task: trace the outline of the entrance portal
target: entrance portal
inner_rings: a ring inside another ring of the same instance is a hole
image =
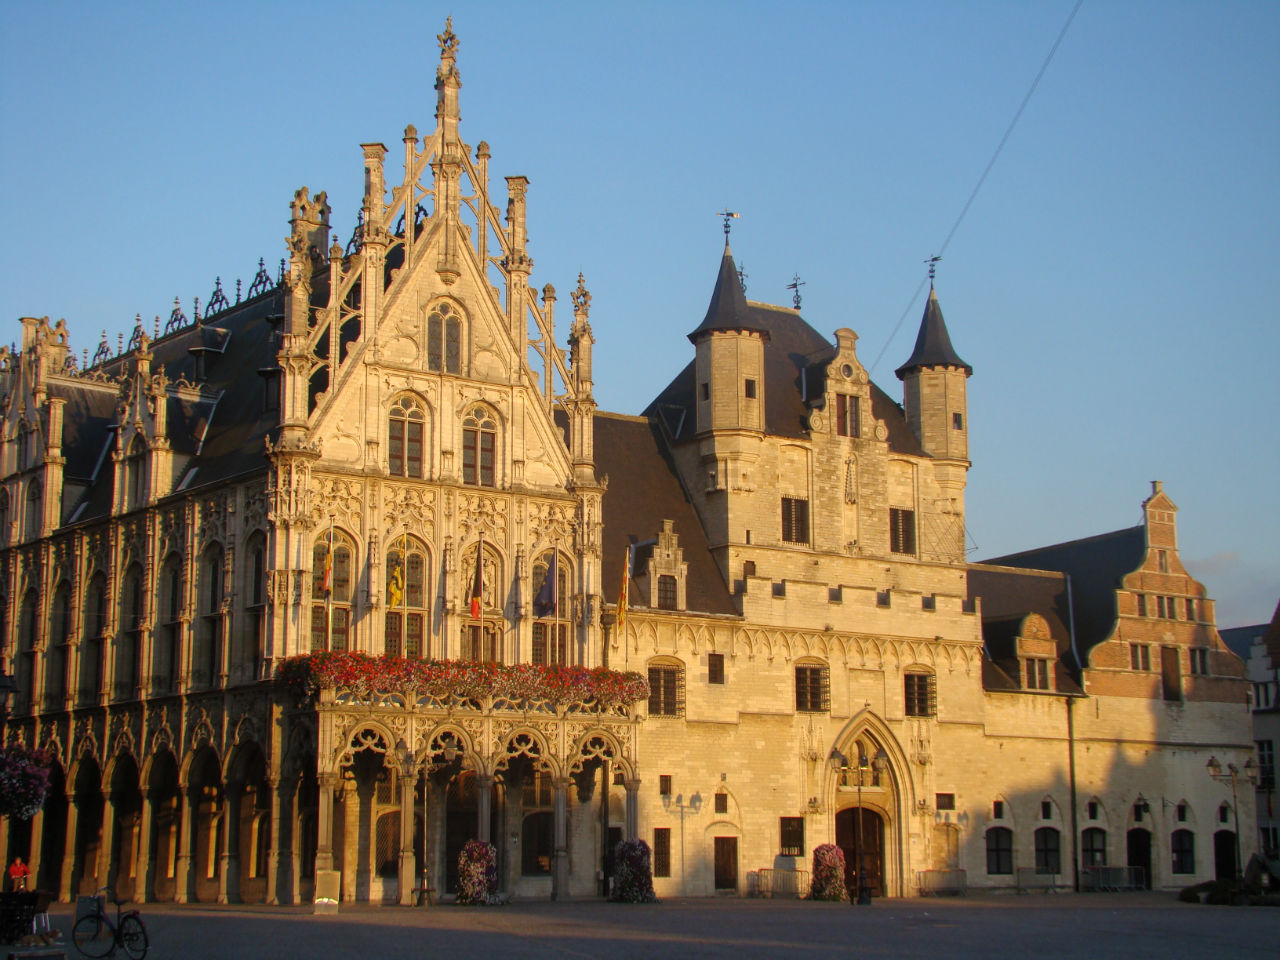
[[[1144,889],[1152,889],[1151,834],[1144,828],[1133,828],[1127,832],[1127,866],[1140,868],[1140,883]]]
[[[877,812],[865,808],[851,807],[840,811],[836,817],[836,844],[842,849],[845,859],[845,880],[851,896],[856,898],[859,890],[867,891],[874,896],[884,896],[884,821]]]

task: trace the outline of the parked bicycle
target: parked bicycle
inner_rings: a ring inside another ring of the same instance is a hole
[[[137,909],[122,912],[121,908],[126,901],[119,899],[112,892],[110,899],[117,909],[114,923],[105,911],[105,900],[109,889],[102,886],[94,897],[80,897],[82,906],[88,901],[91,910],[78,917],[72,931],[72,940],[81,954],[93,958],[110,957],[120,946],[132,960],[144,960],[149,947],[148,933]]]

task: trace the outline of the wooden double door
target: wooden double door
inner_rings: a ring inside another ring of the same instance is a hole
[[[867,808],[851,807],[838,812],[836,818],[836,844],[842,849],[845,859],[845,881],[851,897],[857,897],[857,890],[869,891],[872,896],[884,896],[884,860],[885,828],[884,819],[876,812]],[[861,887],[859,887],[859,874],[861,874]]]

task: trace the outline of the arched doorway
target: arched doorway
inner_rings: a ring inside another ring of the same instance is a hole
[[[49,789],[45,799],[40,863],[34,879],[37,889],[48,890],[60,897],[63,893],[61,886],[62,865],[66,850],[67,806],[65,776],[61,764],[55,760],[52,765],[49,781]]]
[[[69,888],[75,894],[92,895],[105,880],[99,883],[98,868],[104,807],[104,801],[101,790],[101,773],[96,761],[86,755],[77,771],[74,783],[74,802],[77,812],[73,851],[73,866]]]
[[[445,861],[445,892],[457,893],[458,869],[458,858],[467,841],[478,838],[479,805],[477,775],[472,770],[463,770],[448,783],[445,800],[445,835],[444,839]],[[490,807],[490,837],[500,837],[501,812],[503,792],[498,789],[499,783],[492,785],[493,795]],[[498,862],[498,877],[504,877],[504,863]],[[503,850],[503,844],[495,844],[500,860]]]
[[[1151,833],[1143,828],[1131,828],[1127,834],[1127,866],[1139,868],[1140,876],[1138,880],[1144,889],[1152,889]]]
[[[853,897],[859,889],[873,896],[884,896],[884,883],[885,821],[877,811],[863,807],[853,806],[838,812],[836,818],[836,845],[842,849],[845,858],[846,884]],[[861,872],[861,887],[859,887],[859,872]]]
[[[1232,880],[1236,878],[1236,834],[1229,830],[1217,830],[1214,835],[1214,848],[1215,880]]]

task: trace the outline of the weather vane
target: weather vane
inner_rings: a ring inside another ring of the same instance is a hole
[[[805,284],[805,281],[802,281],[797,273],[793,277],[791,284],[786,285],[786,289],[793,291],[793,298],[794,308],[798,311],[801,305],[801,296],[799,288]]]
[[[740,213],[729,211],[726,209],[715,215],[722,217],[724,222],[723,227],[727,244],[729,240],[731,227],[730,220],[740,218]]]
[[[924,263],[928,264],[928,277],[932,286],[935,277],[936,269],[936,264],[943,258],[939,255],[936,255],[923,261]]]

